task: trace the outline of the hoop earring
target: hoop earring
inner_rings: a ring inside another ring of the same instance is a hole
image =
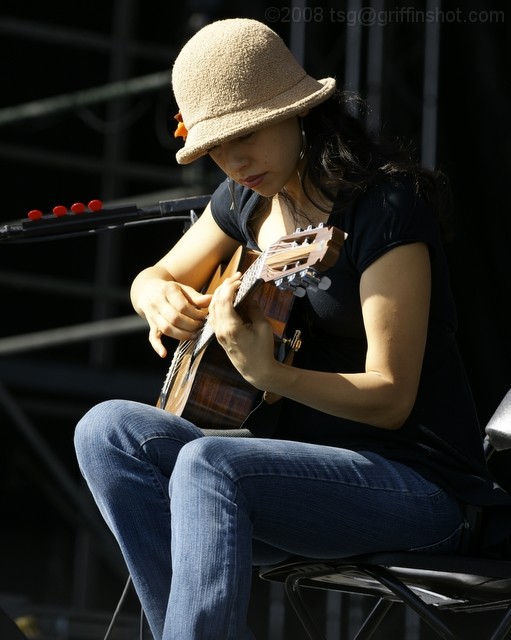
[[[301,137],[302,141],[301,149],[298,158],[299,162],[305,158],[307,147],[307,141],[305,132],[303,124],[303,118],[300,118]]]
[[[235,208],[235,198],[234,187],[232,179],[228,178],[228,183],[231,200],[230,210],[234,210]]]

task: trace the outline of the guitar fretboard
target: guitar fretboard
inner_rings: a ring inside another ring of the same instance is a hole
[[[239,305],[251,290],[258,279],[260,275],[266,259],[267,251],[264,251],[250,266],[243,274],[240,287],[237,292],[234,302],[235,307]],[[209,343],[213,337],[214,333],[207,316],[204,324],[196,340],[195,346],[193,350],[193,357],[196,357]]]

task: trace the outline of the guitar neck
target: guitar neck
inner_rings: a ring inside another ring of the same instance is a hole
[[[344,233],[336,228],[320,226],[316,228],[298,229],[295,233],[284,236],[256,257],[255,253],[244,251],[240,245],[228,265],[219,265],[208,287],[207,293],[215,291],[224,279],[237,272],[243,272],[240,285],[233,303],[239,313],[243,313],[241,306],[254,297],[273,329],[276,343],[289,342],[284,336],[295,296],[302,297],[309,288],[313,290],[329,288],[330,279],[320,273],[331,267],[337,259],[345,237]],[[233,366],[221,346],[213,342],[214,332],[208,316],[196,339],[180,342],[174,353],[170,367],[158,400],[158,406],[188,419],[195,424],[212,428],[238,428],[252,411],[260,400],[260,392],[243,379]]]
[[[259,282],[259,278],[261,271],[266,259],[266,250],[253,262],[243,274],[241,280],[241,285],[237,292],[234,302],[234,306],[237,307],[245,300],[249,294],[257,288],[256,286]],[[193,351],[193,357],[196,357],[205,347],[209,345],[214,336],[214,332],[209,321],[209,316],[206,316],[205,322],[197,338]]]

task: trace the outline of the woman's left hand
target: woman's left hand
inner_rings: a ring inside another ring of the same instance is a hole
[[[256,388],[266,390],[271,370],[277,364],[274,355],[274,341],[273,330],[271,325],[258,305],[254,303],[243,304],[241,316],[234,306],[234,300],[241,283],[241,274],[237,273],[225,279],[214,293],[209,308],[209,320],[219,343],[223,348],[234,366],[245,379]]]

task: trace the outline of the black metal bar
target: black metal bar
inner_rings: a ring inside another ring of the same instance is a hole
[[[388,612],[396,602],[380,598],[370,613],[365,620],[359,631],[353,640],[370,640],[370,639],[378,628]]]
[[[209,195],[202,195],[166,201],[147,207],[139,207],[134,204],[122,204],[106,207],[98,211],[91,211],[80,214],[74,214],[70,212],[65,215],[58,217],[52,214],[43,215],[39,220],[23,219],[14,221],[0,226],[0,241],[26,241],[34,239],[51,239],[64,235],[73,235],[86,234],[103,229],[110,229],[144,221],[153,221],[166,218],[183,219],[173,216],[177,213],[203,209],[209,200]]]
[[[511,631],[511,608],[510,606],[498,625],[493,634],[488,640],[503,640],[508,637]]]
[[[303,600],[300,587],[300,580],[304,578],[303,574],[298,573],[288,575],[285,581],[285,590],[287,597],[302,625],[311,640],[326,640],[324,635],[320,631],[310,614]]]
[[[375,566],[363,566],[359,568],[375,579],[399,597],[403,602],[417,613],[423,621],[427,623],[443,640],[457,640],[457,638],[451,630],[438,617],[433,614],[428,606],[408,587],[391,573],[383,567]]]

